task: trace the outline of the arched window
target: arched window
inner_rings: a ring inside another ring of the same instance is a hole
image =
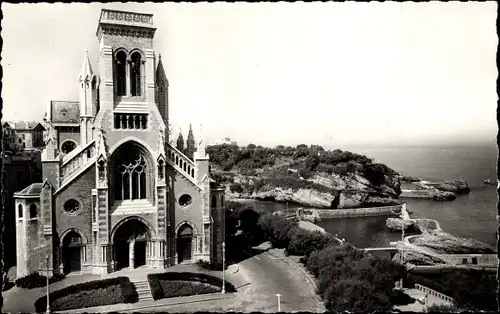
[[[23,218],[23,207],[20,203],[18,206],[18,215],[19,219]]]
[[[147,163],[145,157],[140,152],[127,150],[120,155],[120,161],[115,165],[114,182],[115,200],[123,200],[146,199],[147,169]]]
[[[132,55],[131,62],[130,80],[131,86],[131,92],[132,96],[141,96],[141,62],[142,62],[140,53],[137,52]]]
[[[30,207],[30,218],[36,218],[37,216],[37,208],[35,204],[31,204]]]
[[[217,204],[216,203],[216,196],[214,196],[216,195],[212,196],[211,207],[214,208],[215,208]]]
[[[116,82],[117,90],[116,88],[117,96],[122,96],[126,95],[126,67],[127,57],[124,51],[121,51],[117,53],[116,58]]]

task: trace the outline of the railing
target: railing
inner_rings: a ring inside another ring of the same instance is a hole
[[[429,288],[419,284],[415,284],[415,287],[416,289],[441,300],[451,303],[454,303],[454,299],[448,296]]]
[[[79,151],[70,155],[64,156],[63,163],[60,169],[61,182],[63,182],[73,174],[79,170],[90,160],[95,157],[96,154],[95,141],[93,141]],[[74,149],[78,151],[78,148]]]
[[[185,176],[191,181],[195,182],[195,163],[177,149],[171,145],[167,144],[166,151],[166,158],[168,163]]]

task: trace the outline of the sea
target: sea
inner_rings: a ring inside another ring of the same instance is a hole
[[[385,164],[403,175],[419,177],[423,180],[433,181],[454,180],[462,179],[467,181],[472,191],[468,194],[459,196],[453,201],[437,201],[425,199],[405,199],[412,218],[426,218],[438,220],[443,230],[455,236],[475,239],[496,247],[496,230],[497,226],[496,217],[497,211],[496,170],[498,147],[494,144],[481,144],[445,146],[417,147],[356,148],[346,149],[354,153],[363,154],[377,162]],[[385,226],[386,217],[378,217],[366,217],[324,220],[316,223],[327,231],[361,248],[374,247],[387,247],[391,241],[401,240],[401,233],[389,231]],[[253,206],[268,211],[272,211],[302,207],[302,205],[255,201]],[[485,184],[484,179],[490,179],[494,184]]]

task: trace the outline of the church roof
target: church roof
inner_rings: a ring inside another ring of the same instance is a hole
[[[156,71],[156,76],[157,84],[168,87],[168,80],[165,73],[164,68],[162,63],[161,54],[159,55],[159,59]]]
[[[13,193],[17,196],[39,196],[42,189],[42,183],[33,183],[19,192]]]
[[[50,117],[51,123],[79,123],[80,110],[79,101],[50,101]]]

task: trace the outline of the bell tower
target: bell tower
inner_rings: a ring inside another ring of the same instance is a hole
[[[153,40],[156,29],[153,23],[153,15],[131,12],[102,9],[97,31],[97,35],[99,42],[100,52],[99,69],[101,82],[100,91],[100,110],[111,110],[115,113],[123,113],[124,115],[115,118],[124,125],[135,125],[136,120],[142,120],[142,116],[127,116],[126,114],[147,114],[150,106],[155,105],[155,56],[153,48]]]

